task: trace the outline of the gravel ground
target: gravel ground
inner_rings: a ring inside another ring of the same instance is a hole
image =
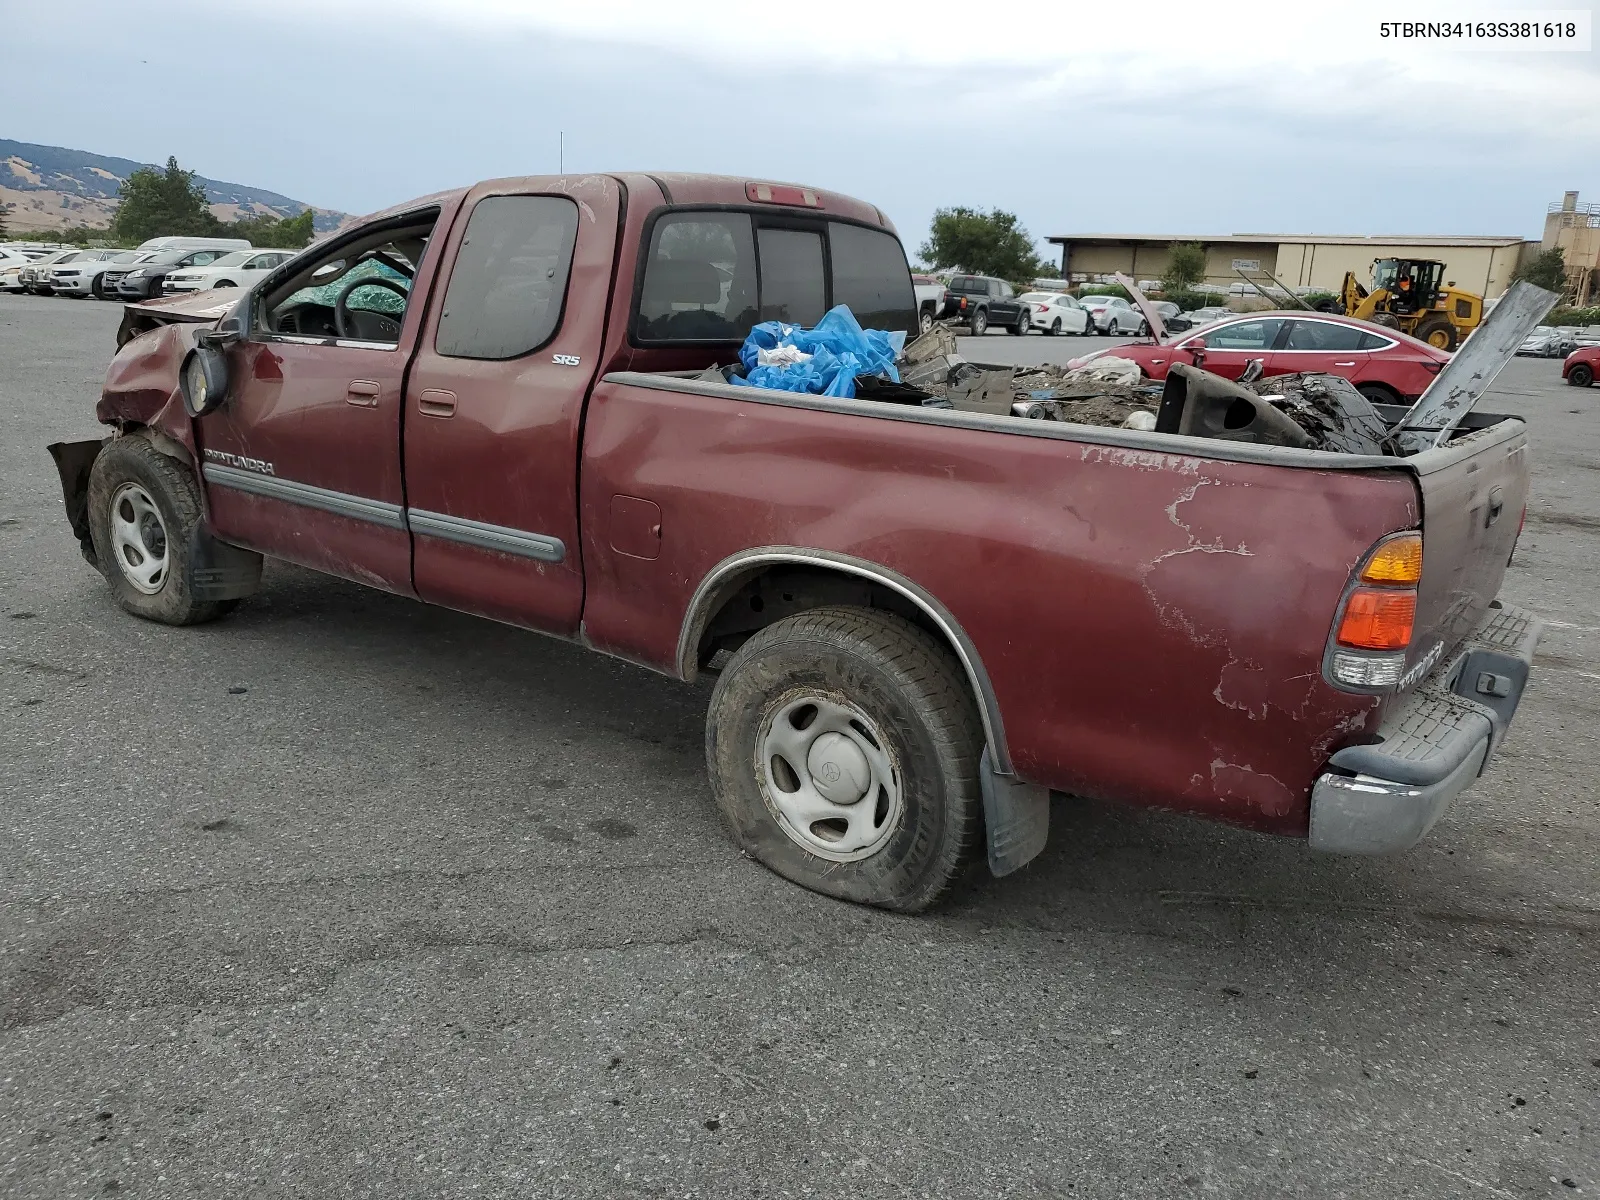
[[[1536,496],[1505,594],[1552,621],[1519,722],[1495,765],[1414,854],[1384,861],[1315,858],[1301,845],[1164,814],[1082,802],[1059,803],[1047,852],[1020,876],[979,882],[937,913],[914,920],[846,907],[793,888],[729,849],[702,779],[704,693],[554,641],[273,564],[261,593],[223,623],[183,631],[141,623],[119,612],[67,532],[46,442],[96,434],[92,411],[119,312],[113,305],[0,296],[0,1001],[0,1193],[7,1197],[563,1196],[1498,1197],[1593,1195],[1600,1186],[1600,830],[1592,753],[1599,671],[1600,393],[1561,387],[1552,361],[1512,363],[1490,406],[1530,416]],[[1060,362],[1102,341],[995,336],[969,357]]]

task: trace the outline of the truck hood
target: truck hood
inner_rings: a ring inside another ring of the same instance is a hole
[[[220,294],[214,291],[182,292],[126,304],[115,344],[119,349],[134,338],[164,326],[179,324],[216,324],[245,294],[242,290],[232,289]]]

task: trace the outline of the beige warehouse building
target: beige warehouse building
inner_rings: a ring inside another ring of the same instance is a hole
[[[1205,283],[1226,286],[1242,282],[1237,269],[1257,276],[1270,272],[1291,288],[1337,292],[1348,270],[1367,286],[1374,258],[1395,257],[1438,260],[1446,263],[1445,280],[1491,299],[1506,291],[1528,246],[1536,251],[1539,244],[1516,236],[1343,236],[1240,234],[1222,236],[1085,234],[1052,236],[1046,240],[1059,247],[1062,276],[1077,283],[1121,271],[1137,280],[1159,279],[1165,271],[1173,244],[1196,242],[1206,249]]]

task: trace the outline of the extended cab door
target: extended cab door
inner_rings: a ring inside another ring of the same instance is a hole
[[[404,457],[416,592],[424,600],[559,634],[575,633],[583,608],[583,576],[577,517],[578,438],[585,398],[599,365],[613,278],[621,208],[621,186],[615,179],[590,177],[561,191],[510,194],[489,184],[471,191],[443,253],[439,300],[430,311],[407,386]],[[614,301],[626,312],[628,297]]]
[[[404,371],[417,339],[435,255],[427,249],[436,221],[447,222],[452,203],[381,221],[345,236],[313,256],[301,256],[290,275],[270,276],[252,298],[256,309],[248,336],[229,352],[231,383],[226,402],[195,422],[212,530],[222,539],[307,566],[400,593],[411,593],[411,545],[404,521],[400,453],[400,424]]]

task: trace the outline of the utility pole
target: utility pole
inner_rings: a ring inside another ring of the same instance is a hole
[[[558,131],[558,174],[564,174],[564,131]]]

